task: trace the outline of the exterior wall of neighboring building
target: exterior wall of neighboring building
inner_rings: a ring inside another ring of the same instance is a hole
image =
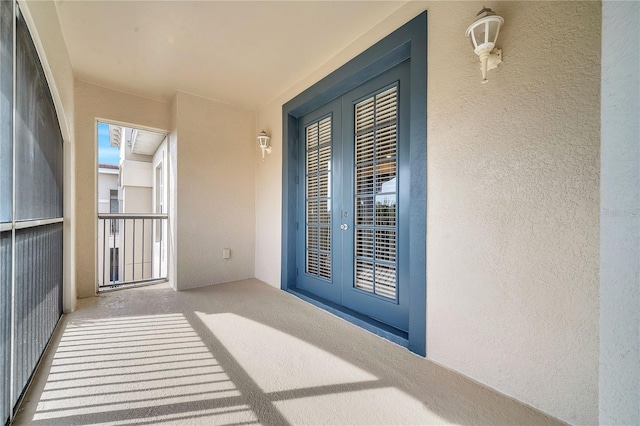
[[[110,213],[110,203],[111,191],[114,190],[118,191],[118,183],[119,175],[118,177],[119,169],[104,168],[100,167],[98,171],[98,213]],[[122,199],[120,195],[118,199]]]
[[[122,265],[121,253],[120,251],[121,241],[118,226],[114,221],[106,220],[99,222],[97,233],[97,248],[98,270],[99,282],[104,283],[113,280],[121,279],[119,265]],[[122,195],[118,185],[119,175],[119,169],[108,166],[98,168],[98,213],[113,213],[111,203],[112,194],[115,192],[118,206],[116,212],[120,212]]]
[[[573,424],[594,424],[598,422],[599,201],[600,51],[601,3],[595,2],[486,2],[506,20],[497,45],[503,49],[503,64],[488,73],[488,84],[480,84],[479,62],[463,33],[484,2],[409,2],[305,79],[259,110],[256,133],[264,128],[272,133],[273,153],[262,163],[258,149],[254,149],[256,176],[256,277],[280,287],[280,230],[282,183],[282,104],[418,14],[428,9],[428,94],[427,235],[427,357]]]
[[[152,220],[147,220],[143,221],[139,219],[135,221],[135,229],[132,220],[127,220],[127,227],[123,234],[124,240],[124,280],[127,281],[139,280],[151,277],[151,263],[152,245],[150,244],[152,233]],[[123,186],[122,190],[123,196],[123,213],[152,213],[152,188],[139,186]],[[148,174],[151,175],[151,167],[148,167]],[[134,248],[134,241],[136,245]]]

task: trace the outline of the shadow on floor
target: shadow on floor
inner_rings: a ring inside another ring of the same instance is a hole
[[[166,285],[127,290],[81,301],[77,311],[65,317],[27,395],[15,424],[205,424],[230,425],[265,424],[562,424],[555,419],[409,352],[300,300],[256,280],[247,280],[176,293]]]

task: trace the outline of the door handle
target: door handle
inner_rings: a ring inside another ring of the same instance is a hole
[[[346,224],[341,224],[340,227],[341,230],[346,230],[348,229],[348,225]]]

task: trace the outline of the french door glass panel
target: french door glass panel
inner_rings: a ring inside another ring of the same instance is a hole
[[[332,140],[331,115],[307,126],[305,130],[306,147],[306,206],[307,212],[306,235],[306,273],[330,280],[331,276],[331,192],[330,188],[331,174],[331,144]]]
[[[408,142],[401,138],[408,122],[408,63],[403,63],[300,119],[300,163],[299,214],[298,243],[304,250],[304,256],[298,255],[298,287],[316,295],[397,328],[406,330],[408,326],[408,286],[406,282],[408,235],[406,215],[408,208],[408,188],[402,182],[408,182]]]
[[[300,155],[298,193],[302,204],[298,209],[298,247],[303,248],[298,253],[297,263],[298,279],[298,287],[333,302],[340,303],[340,289],[334,272],[340,271],[342,260],[336,238],[341,238],[335,228],[340,219],[339,213],[335,208],[340,187],[335,168],[338,160],[334,147],[341,131],[341,105],[339,101],[334,101],[305,116],[300,123]]]
[[[397,163],[397,106],[398,88],[397,84],[379,93],[359,102],[355,106],[354,123],[356,132],[355,137],[355,194],[354,201],[355,223],[354,230],[355,252],[355,271],[354,286],[359,289],[395,300],[397,296],[396,257],[397,252],[396,235],[397,212],[396,205],[397,181],[396,177]]]

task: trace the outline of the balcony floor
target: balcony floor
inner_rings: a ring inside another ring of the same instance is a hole
[[[64,316],[14,424],[205,424],[209,425],[294,424],[562,424],[557,420],[442,367],[257,280],[253,279],[176,293],[166,284],[113,292],[93,298],[80,300],[77,311]]]

